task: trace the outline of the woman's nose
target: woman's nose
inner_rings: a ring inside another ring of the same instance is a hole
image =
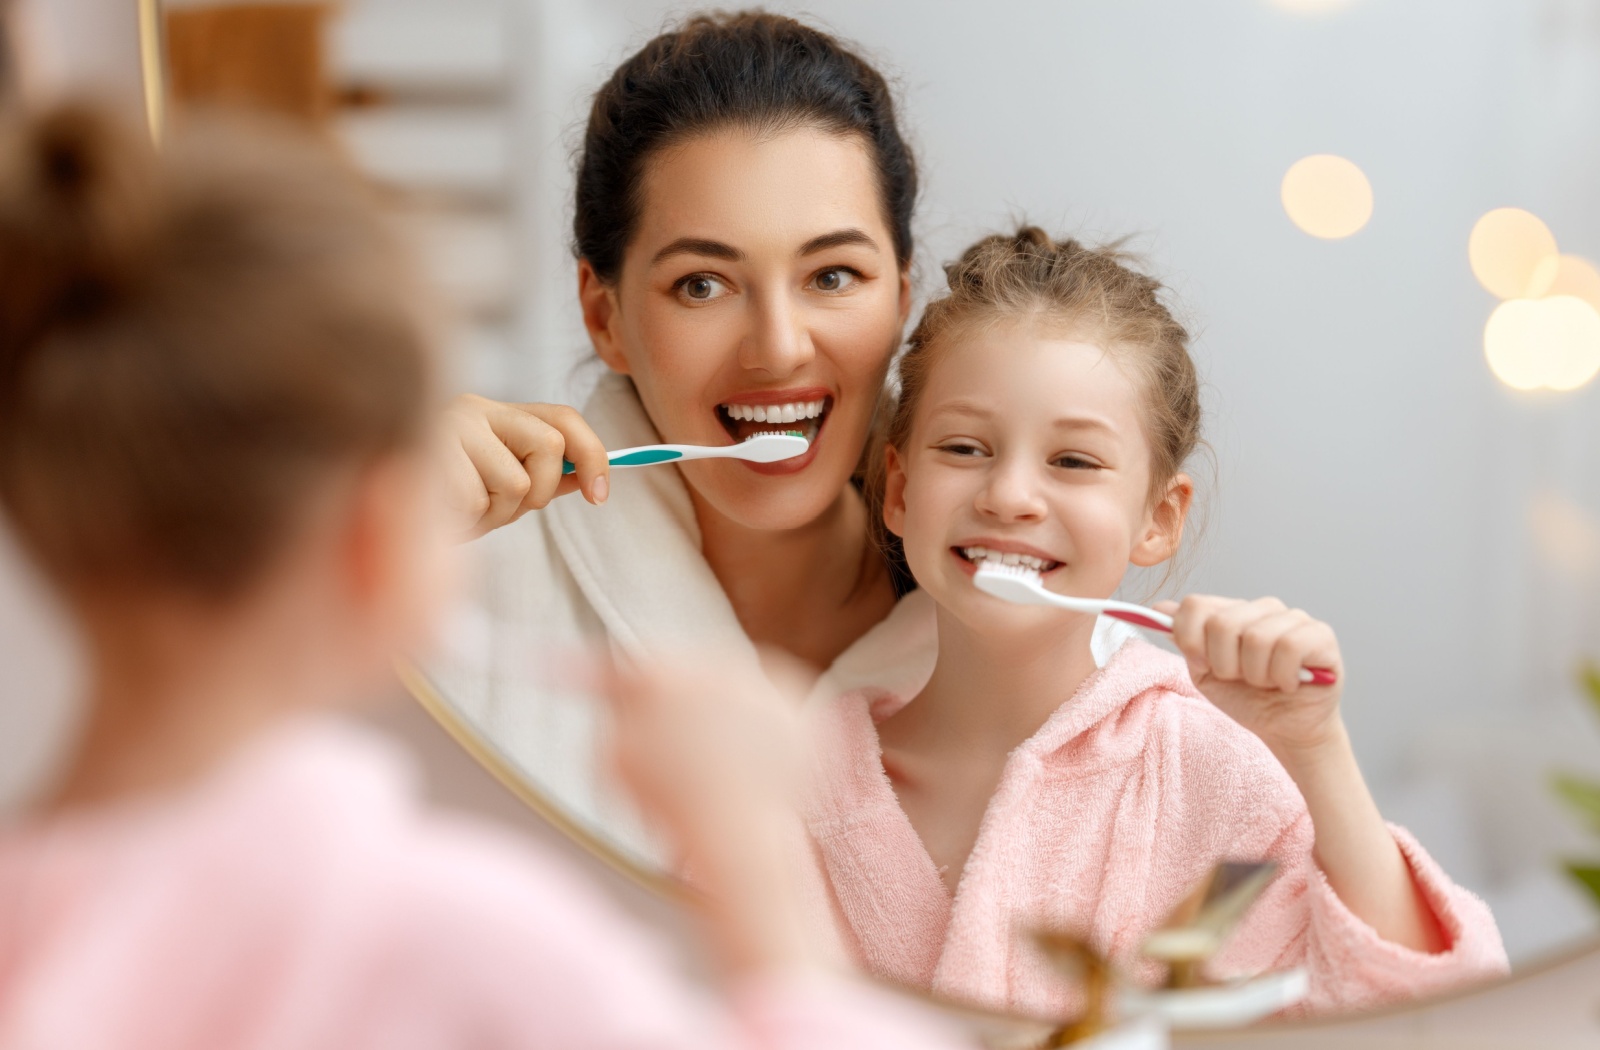
[[[741,343],[739,362],[744,369],[763,372],[775,379],[782,379],[791,375],[813,359],[815,354],[810,332],[804,322],[804,314],[787,294],[775,293],[756,296],[752,329]]]
[[[1047,511],[1039,489],[1038,480],[1025,463],[1010,463],[997,459],[977,495],[976,508],[980,513],[1007,522],[1023,522],[1043,519]]]

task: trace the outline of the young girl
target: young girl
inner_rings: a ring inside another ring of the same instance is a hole
[[[426,635],[447,543],[426,446],[435,372],[409,271],[369,197],[344,169],[298,140],[179,128],[156,157],[102,114],[75,108],[0,124],[0,502],[22,545],[74,614],[87,652],[88,718],[78,749],[51,794],[21,819],[0,826],[0,1047],[157,1048],[939,1046],[943,1037],[904,1007],[827,975],[826,950],[811,940],[786,871],[790,840],[804,837],[783,781],[785,732],[770,721],[781,705],[749,684],[638,675],[615,679],[622,769],[708,886],[707,926],[734,994],[722,1005],[677,978],[657,944],[560,861],[520,839],[418,806],[403,762],[379,741],[320,712],[392,684],[391,656]]]
[[[1158,283],[1126,267],[1121,256],[1027,229],[981,240],[948,269],[949,294],[930,305],[908,344],[883,464],[883,522],[901,540],[907,562],[937,623],[938,651],[933,673],[895,688],[858,688],[824,709],[832,744],[810,824],[849,939],[872,972],[966,1000],[1036,1011],[1067,1008],[1066,984],[1026,942],[1030,926],[1073,930],[1146,979],[1155,965],[1137,958],[1141,941],[1220,859],[1274,860],[1280,873],[1211,968],[1218,977],[1303,965],[1311,972],[1310,1011],[1361,1007],[1504,973],[1508,962],[1488,908],[1452,883],[1405,831],[1384,824],[1360,775],[1338,709],[1345,675],[1333,630],[1280,602],[1191,597],[1171,610],[1181,659],[1134,637],[1097,670],[1089,615],[1006,603],[974,587],[977,566],[992,561],[1035,567],[1050,590],[1094,599],[1113,595],[1129,566],[1159,566],[1177,552],[1195,487],[1181,469],[1200,436],[1197,384],[1184,330],[1158,300]],[[1300,668],[1333,668],[1338,685],[1302,686]],[[877,647],[892,664],[897,640],[885,636]]]

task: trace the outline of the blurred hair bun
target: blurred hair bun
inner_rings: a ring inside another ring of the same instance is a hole
[[[152,222],[151,189],[153,178],[151,149],[105,114],[85,105],[68,105],[8,123],[0,133],[0,366],[10,373],[51,327],[91,317],[138,278],[138,260]]]

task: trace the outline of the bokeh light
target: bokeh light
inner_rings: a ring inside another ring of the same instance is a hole
[[[1284,208],[1291,220],[1303,231],[1319,238],[1336,239],[1351,236],[1366,225],[1373,212],[1373,193],[1371,185],[1363,171],[1348,159],[1330,153],[1305,157],[1290,167],[1282,182],[1281,195]]]
[[[1584,300],[1600,312],[1600,270],[1588,260],[1576,255],[1564,254],[1545,258],[1535,269],[1530,279],[1529,296],[1535,298],[1560,295],[1571,295]]]
[[[1492,372],[1503,382],[1518,390],[1572,390],[1584,384],[1600,372],[1600,312],[1582,299],[1567,294],[1540,299],[1512,299],[1501,304],[1489,318],[1484,334],[1485,352]]]
[[[1469,239],[1469,260],[1474,275],[1487,290],[1501,299],[1511,299],[1530,295],[1535,275],[1545,261],[1558,256],[1557,242],[1549,229],[1537,216],[1519,208],[1498,208],[1482,216],[1474,226]]]

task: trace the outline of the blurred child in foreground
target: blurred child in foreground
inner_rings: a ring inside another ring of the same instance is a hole
[[[665,672],[614,675],[620,768],[671,839],[695,860],[708,936],[724,966],[728,996],[716,1001],[678,983],[662,951],[556,859],[490,828],[423,812],[409,794],[404,763],[380,742],[324,713],[384,684],[392,654],[424,641],[449,574],[426,423],[436,395],[430,339],[407,264],[359,183],[319,150],[286,136],[197,125],[174,136],[158,156],[94,109],[68,107],[7,124],[0,147],[0,502],[24,548],[73,612],[89,655],[89,720],[76,755],[47,799],[0,831],[0,1047],[489,1047],[940,1046],[944,1035],[892,1000],[834,975],[804,924],[784,858],[802,834],[790,800],[793,734],[771,692]]]

